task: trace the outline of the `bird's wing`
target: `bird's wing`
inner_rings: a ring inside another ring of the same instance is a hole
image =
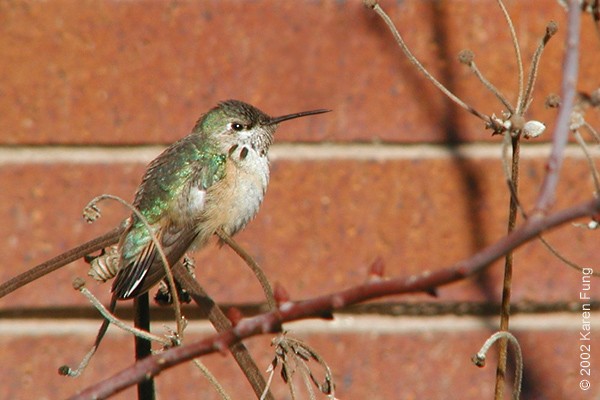
[[[135,297],[147,291],[165,276],[165,269],[162,259],[154,243],[150,238],[150,242],[142,248],[137,258],[133,259],[129,264],[124,264],[114,281],[112,291],[117,298],[122,299],[126,299]],[[176,263],[182,257],[193,242],[198,232],[189,227],[179,228],[169,225],[159,230],[157,238],[170,266]]]
[[[192,189],[201,194],[224,177],[226,156],[209,151],[187,137],[168,148],[150,164],[136,195],[135,205],[150,225],[162,248],[170,265],[176,263],[188,249],[198,234],[198,230],[194,221],[174,221],[172,217],[176,212],[175,207],[186,207],[185,200],[182,205],[181,199]],[[123,299],[135,297],[145,292],[165,276],[164,265],[148,230],[141,220],[134,215],[132,224],[120,242],[121,255],[120,270],[113,284],[112,291],[117,298]],[[196,212],[201,212],[202,204],[194,204]]]

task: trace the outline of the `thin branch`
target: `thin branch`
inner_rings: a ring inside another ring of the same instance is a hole
[[[512,137],[512,151],[511,174],[511,193],[515,193],[515,195],[511,195],[509,203],[509,210],[507,231],[509,235],[515,229],[519,208],[517,197],[518,193],[519,177],[520,149],[520,136]],[[512,250],[506,252],[505,259],[502,296],[500,329],[507,332],[509,328],[510,310],[510,305],[514,254]],[[496,374],[495,393],[496,400],[502,400],[505,382],[507,354],[507,340],[501,339],[499,345],[499,354]],[[507,132],[504,136],[510,136]]]
[[[521,205],[518,194],[517,189],[513,181],[512,176],[512,155],[509,154],[509,148],[513,149],[512,148],[512,144],[513,138],[509,132],[505,132],[503,135],[502,148],[502,156],[501,156],[504,175],[508,186],[511,198],[515,203],[520,213],[523,218],[527,218],[526,214]]]
[[[83,358],[79,365],[74,369],[66,365],[59,367],[58,371],[60,375],[72,377],[77,377],[81,375],[87,367],[92,357],[97,350],[103,338],[106,333],[110,323],[111,323],[123,330],[133,334],[136,337],[144,338],[148,341],[156,341],[166,346],[172,344],[168,339],[154,335],[149,332],[130,326],[113,315],[117,302],[116,298],[112,298],[108,310],[85,286],[85,280],[79,277],[74,279],[73,284],[73,288],[81,292],[92,304],[104,318],[104,320],[99,330],[95,341],[90,350]]]
[[[117,196],[109,194],[103,194],[91,200],[84,209],[84,214],[90,222],[94,221],[100,216],[100,212],[97,206],[98,203],[107,199],[115,201],[127,207],[142,223],[150,236],[156,250],[161,259],[169,287],[173,296],[173,306],[175,313],[177,328],[177,332],[180,338],[183,339],[183,335],[184,321],[181,312],[181,307],[177,293],[177,289],[166,254],[165,254],[161,243],[149,223],[139,210],[130,203],[123,199]]]
[[[548,242],[544,237],[540,235],[539,239],[550,252],[561,261],[568,266],[582,273],[586,267],[583,267],[565,257]],[[590,275],[600,277],[600,271],[595,271]]]
[[[266,298],[269,309],[275,309],[277,303],[275,299],[273,290],[266,276],[261,268],[255,261],[235,240],[220,229],[216,233],[220,240],[227,244],[232,250],[242,258],[254,273],[262,288]]]
[[[477,66],[474,60],[474,53],[470,50],[462,50],[459,54],[459,61],[464,64],[468,66],[470,69],[485,87],[501,102],[511,115],[515,114],[515,110],[508,100],[481,72]]]
[[[568,20],[565,55],[563,61],[563,72],[561,88],[561,104],[554,129],[552,149],[547,165],[547,171],[536,201],[535,213],[545,214],[553,205],[566,145],[568,140],[570,118],[576,94],[576,85],[578,74],[579,41],[580,37],[581,14],[576,0],[569,0]]]
[[[430,81],[449,98],[465,110],[486,122],[490,122],[489,118],[472,107],[463,101],[455,95],[427,71],[427,70],[412,53],[406,44],[393,22],[384,10],[379,5],[376,1],[369,0],[365,0],[364,3],[375,11],[384,21],[393,35],[397,43],[411,63]]]
[[[164,337],[153,334],[146,330],[140,329],[131,326],[114,316],[85,286],[85,281],[80,278],[76,278],[73,284],[74,288],[81,292],[107,321],[121,329],[134,335],[134,336],[157,342],[165,346],[169,346],[172,342]]]
[[[516,103],[518,107],[521,104],[523,96],[523,82],[524,78],[523,65],[521,53],[513,23],[507,10],[502,0],[496,0],[508,25],[511,37],[512,42],[516,57],[518,72],[518,99]]]
[[[509,102],[503,94],[482,74],[476,65],[474,61],[470,65],[471,69],[477,77],[484,85],[507,109],[511,114],[515,114],[515,110],[513,106]]]
[[[199,359],[194,359],[193,362],[200,371],[203,376],[208,380],[215,389],[219,395],[221,399],[226,400],[230,400],[231,398],[227,393],[216,377],[212,373]]]
[[[516,338],[509,331],[500,331],[495,333],[489,338],[486,341],[477,354],[471,360],[479,367],[485,366],[486,354],[491,346],[497,341],[504,342],[510,342],[515,349],[515,361],[516,365],[515,374],[515,380],[513,388],[513,394],[512,396],[513,400],[519,400],[521,391],[522,382],[523,360],[521,348]]]
[[[522,116],[526,111],[532,99],[532,93],[534,88],[537,75],[539,62],[543,51],[550,38],[557,32],[558,28],[556,22],[552,21],[546,26],[546,31],[533,56],[529,71],[527,84],[524,95],[521,98],[517,108],[517,113]]]
[[[1,298],[27,284],[44,276],[89,254],[114,244],[117,243],[120,236],[126,228],[121,226],[105,234],[67,251],[43,263],[38,265],[0,285],[0,298]]]
[[[587,144],[577,129],[573,133],[576,140],[583,152],[589,167],[592,177],[594,185],[594,191],[596,196],[600,195],[600,178],[593,159],[587,148]]]
[[[186,268],[179,262],[174,265],[172,270],[175,277],[180,284],[185,289],[200,308],[206,315],[218,332],[225,332],[231,329],[232,323],[223,312],[208,295],[204,289],[199,284],[190,274]],[[263,375],[243,343],[233,343],[229,348],[234,358],[245,375],[257,397],[261,395],[265,389],[266,385]],[[265,399],[274,400],[273,396],[268,390]]]
[[[588,201],[551,214],[547,216],[535,215],[529,218],[522,227],[467,259],[442,269],[424,272],[420,275],[382,280],[375,280],[335,293],[297,302],[289,302],[281,304],[278,309],[252,318],[243,319],[233,328],[203,340],[172,349],[140,361],[129,367],[71,397],[72,400],[104,398],[119,392],[141,380],[159,373],[164,370],[202,355],[222,351],[243,339],[259,334],[280,331],[283,323],[319,316],[348,305],[393,294],[422,292],[440,286],[455,282],[482,271],[509,251],[535,238],[542,232],[581,217],[593,215],[600,211],[600,198]],[[173,268],[179,280],[178,268]]]
[[[599,143],[600,143],[600,133],[586,121],[584,121],[584,123],[583,127],[588,130],[588,131],[595,140]]]

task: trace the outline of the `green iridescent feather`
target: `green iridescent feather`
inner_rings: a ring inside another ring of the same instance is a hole
[[[225,176],[226,155],[217,153],[208,143],[197,136],[191,135],[174,144],[165,150],[149,167],[137,192],[134,204],[156,232],[160,226],[160,220],[169,213],[191,180],[198,188],[206,190]],[[138,218],[134,217],[132,226],[123,243],[122,257],[125,265],[131,260],[138,256],[140,252],[152,239],[144,225]]]

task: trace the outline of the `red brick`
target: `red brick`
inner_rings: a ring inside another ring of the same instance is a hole
[[[169,2],[143,1],[87,2],[72,0],[41,1],[4,2],[0,6],[0,109],[4,110],[0,120],[1,144],[60,144],[169,143],[188,133],[198,116],[221,99],[238,98],[250,102],[275,115],[317,107],[332,108],[335,114],[303,120],[282,128],[277,139],[285,141],[367,141],[438,142],[448,140],[490,140],[480,121],[455,108],[428,83],[402,55],[382,21],[358,0],[343,2],[286,2],[270,1]],[[501,114],[500,104],[455,58],[462,48],[472,48],[482,72],[514,102],[516,90],[515,63],[506,25],[497,6],[486,2],[461,0],[446,3],[381,1],[415,54],[436,76],[482,112]],[[555,19],[561,27],[543,59],[530,117],[542,120],[551,127],[556,112],[543,109],[543,99],[551,92],[558,92],[565,28],[565,11],[553,0],[537,0],[524,3],[511,1],[507,5],[514,20],[526,67],[548,20]],[[600,61],[592,18],[586,15],[583,22],[580,90],[592,91],[597,85],[597,67]],[[598,113],[590,113],[591,122],[598,122]]]
[[[487,366],[481,370],[469,361],[492,332],[484,328],[444,331],[435,328],[439,321],[424,318],[421,329],[393,332],[379,331],[372,321],[361,326],[365,333],[304,331],[292,333],[316,350],[328,363],[333,373],[337,398],[401,399],[444,398],[479,399],[493,397],[495,373],[494,348],[488,355]],[[59,377],[55,368],[65,363],[72,365],[78,363],[92,341],[95,332],[54,334],[48,333],[34,333],[9,337],[0,335],[0,346],[3,350],[0,372],[4,378],[0,393],[1,398],[64,398],[131,365],[133,356],[131,338],[111,330],[84,375],[76,379]],[[600,391],[595,380],[589,393],[579,390],[579,345],[577,328],[557,326],[546,330],[528,330],[516,329],[514,333],[522,346],[525,364],[523,399],[574,400],[594,398]],[[195,368],[188,364],[165,371],[155,379],[159,398],[188,399],[192,393],[202,393],[202,399],[218,399],[217,395]],[[213,355],[201,358],[233,398],[250,398],[249,387],[230,356]],[[273,357],[273,349],[270,345],[271,335],[249,340],[247,344],[259,367],[265,371]],[[285,389],[276,373],[273,385],[275,398],[284,398]],[[192,332],[187,334],[187,343],[207,336]],[[114,399],[129,399],[136,393],[130,389]],[[311,364],[317,377],[321,377],[321,370]],[[408,322],[405,318],[397,321],[400,327]],[[462,319],[454,318],[455,326],[460,326]],[[599,340],[594,336],[592,348]],[[360,327],[361,322],[350,325]]]

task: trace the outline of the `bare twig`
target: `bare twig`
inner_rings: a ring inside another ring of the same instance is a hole
[[[218,237],[240,256],[246,263],[254,273],[262,288],[266,298],[269,309],[275,309],[276,305],[276,301],[274,295],[273,290],[266,276],[261,268],[249,254],[230,236],[226,234],[223,230],[219,229],[216,233]]]
[[[512,278],[514,255],[513,250],[506,252],[505,259],[502,297],[500,329],[503,331],[508,331],[509,327],[511,291],[512,287]],[[503,339],[499,344],[499,354],[496,374],[495,393],[495,399],[500,400],[503,398],[503,393],[505,382],[507,351],[507,341]],[[519,176],[520,150],[520,136],[512,137],[512,156],[510,181],[511,187],[511,193],[518,194]],[[509,203],[509,210],[507,231],[509,235],[515,229],[519,208],[518,201],[516,195],[511,195]],[[504,136],[509,136],[507,132]]]
[[[486,341],[477,354],[473,356],[472,361],[479,367],[485,367],[486,354],[490,347],[498,340],[511,343],[515,349],[515,359],[516,365],[515,376],[515,380],[513,388],[513,400],[518,400],[520,397],[522,382],[523,361],[521,348],[516,338],[509,331],[500,331],[495,333],[489,338]]]
[[[232,328],[232,323],[194,278],[190,274],[186,268],[179,262],[174,265],[172,271],[177,280],[188,293],[206,315],[218,332],[226,332]],[[266,384],[261,372],[249,353],[246,347],[242,342],[232,343],[229,348],[234,358],[247,378],[257,397],[261,395],[265,388]],[[274,400],[273,395],[268,391],[266,399]]]
[[[582,272],[586,268],[568,259],[564,256],[549,243],[544,237],[540,235],[539,239],[550,252],[561,261],[568,266],[580,272]],[[590,274],[594,276],[600,277],[600,271],[596,271]]]
[[[218,380],[204,364],[198,359],[194,359],[193,362],[203,375],[213,386],[219,395],[221,399],[225,400],[229,400],[231,399],[223,387]]]
[[[84,209],[84,215],[88,215],[88,221],[93,222],[100,214],[97,204],[102,201],[107,199],[116,201],[129,209],[142,223],[146,229],[161,259],[169,287],[172,293],[177,294],[177,289],[168,260],[160,242],[149,223],[139,210],[130,203],[117,196],[107,194],[103,194],[92,199]],[[177,332],[181,340],[183,338],[184,320],[181,313],[181,307],[178,296],[174,294],[173,299],[173,306],[176,318]],[[92,210],[97,213],[92,217],[89,217],[90,214],[87,210]]]
[[[451,100],[468,112],[483,120],[483,121],[490,122],[489,118],[472,107],[456,96],[434,77],[426,69],[412,53],[404,41],[402,37],[392,21],[385,11],[381,8],[377,2],[372,0],[365,0],[364,3],[375,11],[384,21],[392,33],[397,43],[412,64],[430,81]]]
[[[558,28],[556,22],[552,21],[546,26],[546,31],[533,56],[529,71],[527,85],[525,89],[525,93],[521,96],[517,108],[517,114],[524,115],[531,101],[532,94],[535,84],[540,59],[543,51],[550,38],[557,32]]]
[[[568,140],[569,124],[576,93],[576,84],[578,76],[578,66],[581,17],[576,0],[570,0],[569,4],[566,46],[563,62],[563,71],[561,89],[561,104],[554,129],[552,149],[547,165],[547,171],[536,201],[535,212],[541,214],[546,213],[553,205],[566,145]]]
[[[594,192],[596,196],[600,196],[600,178],[594,162],[591,155],[587,149],[587,145],[583,138],[579,132],[580,131],[574,130],[573,134],[577,142],[581,148],[583,152],[589,167],[592,177],[594,185]]]
[[[131,333],[136,337],[141,337],[149,341],[156,341],[168,346],[170,342],[166,339],[152,334],[146,331],[128,325],[114,316],[113,313],[116,303],[116,298],[111,299],[110,310],[106,309],[102,303],[85,287],[85,281],[81,278],[75,278],[73,282],[74,289],[79,290],[94,306],[104,318],[104,320],[100,328],[95,341],[91,348],[81,361],[77,368],[74,369],[66,365],[59,367],[58,371],[60,375],[72,377],[77,377],[81,375],[87,367],[105,334],[110,323],[126,331]]]
[[[520,105],[522,101],[523,91],[523,82],[524,78],[523,65],[521,53],[513,23],[507,10],[502,0],[496,0],[508,25],[515,54],[517,63],[518,73],[518,99],[516,103],[518,105]]]
[[[146,330],[136,328],[131,326],[117,318],[85,287],[85,282],[80,278],[76,278],[73,284],[74,288],[80,291],[92,304],[100,313],[104,318],[117,327],[134,335],[134,336],[157,342],[165,346],[169,346],[172,342],[164,337],[152,334]]]
[[[0,298],[1,298],[27,284],[44,276],[89,254],[116,243],[126,227],[120,226],[105,234],[67,251],[43,263],[36,266],[0,285]]]
[[[584,125],[583,126],[591,135],[596,141],[596,142],[600,143],[600,133],[586,121],[584,121]]]
[[[483,75],[477,66],[473,59],[468,65],[472,71],[476,76],[490,92],[494,94],[497,99],[503,104],[511,115],[515,113],[515,109],[501,92]]]

